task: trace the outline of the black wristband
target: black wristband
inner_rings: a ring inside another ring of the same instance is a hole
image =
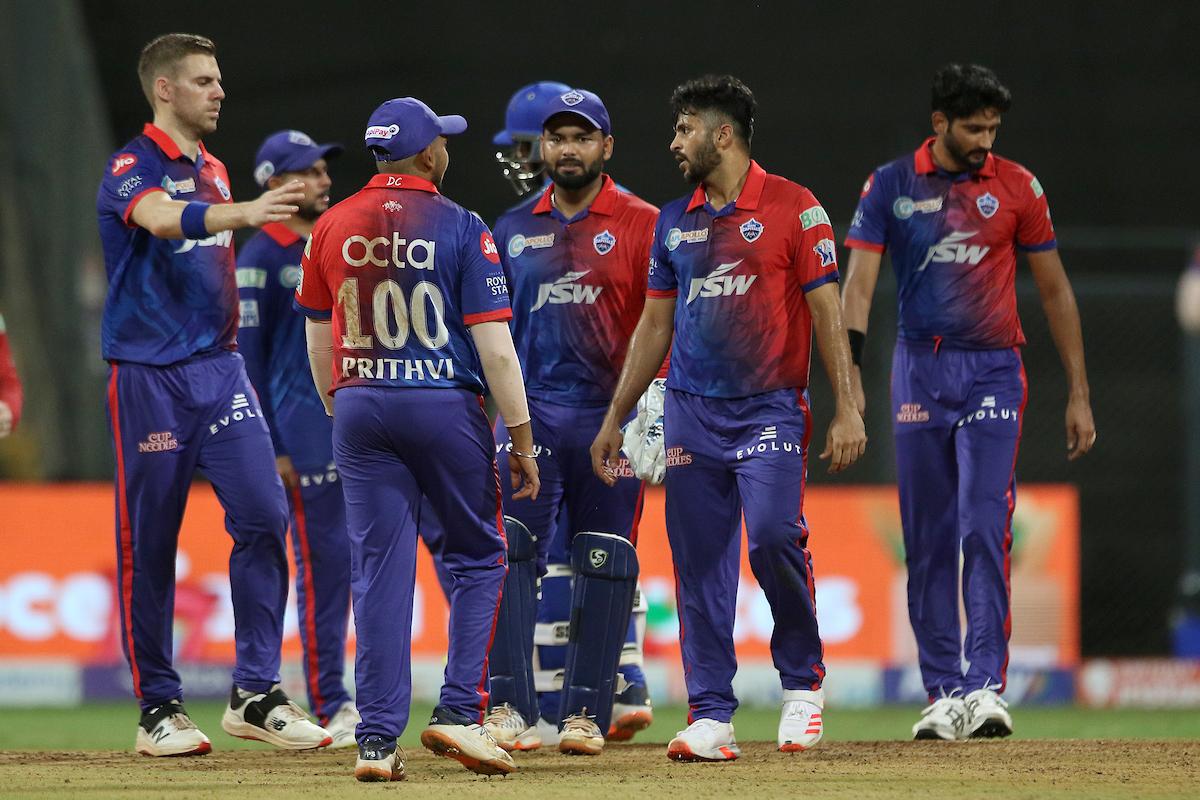
[[[848,328],[847,333],[852,363],[861,368],[866,336],[864,332]]]

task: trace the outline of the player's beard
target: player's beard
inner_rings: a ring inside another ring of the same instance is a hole
[[[297,217],[308,222],[314,222],[323,214],[326,209],[320,206],[316,200],[308,203],[302,203],[296,213]]]
[[[555,167],[549,170],[550,177],[554,184],[566,190],[572,191],[581,189],[593,183],[602,173],[604,164],[602,159],[597,159],[592,165],[584,165],[581,160],[570,162],[584,167],[580,173],[567,175],[560,173]]]
[[[721,161],[720,155],[712,141],[705,141],[691,157],[685,159],[687,163],[684,176],[689,182],[696,184],[703,183],[708,176],[720,165]]]
[[[944,138],[943,142],[946,150],[955,162],[960,171],[978,171],[986,162],[987,150],[980,148],[968,151],[961,148],[953,136],[948,134]]]

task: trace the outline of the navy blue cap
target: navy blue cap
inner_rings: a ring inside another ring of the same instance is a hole
[[[568,85],[552,81],[540,81],[520,88],[512,96],[507,107],[505,117],[505,129],[495,134],[492,144],[503,147],[512,146],[517,136],[534,139],[541,135],[544,119],[543,109],[549,101],[570,90]]]
[[[319,160],[334,157],[343,151],[342,145],[335,143],[318,144],[305,133],[295,130],[282,130],[268,136],[259,147],[255,157],[254,179],[260,187],[265,186],[269,178],[276,174],[291,171],[301,171],[307,169]]]
[[[573,88],[550,99],[543,108],[542,117],[542,125],[552,117],[561,113],[571,113],[580,116],[606,136],[612,131],[608,112],[600,98],[594,93],[587,90]]]
[[[463,133],[467,127],[467,121],[460,115],[438,116],[424,103],[416,98],[404,97],[387,101],[378,107],[370,116],[364,138],[368,149],[375,151],[377,161],[399,161],[414,155],[424,149],[440,135],[453,135]]]

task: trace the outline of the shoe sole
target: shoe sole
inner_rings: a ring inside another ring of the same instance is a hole
[[[463,752],[456,741],[448,735],[439,731],[427,729],[421,733],[420,741],[424,747],[437,755],[454,759],[474,773],[484,775],[504,775],[512,773],[516,767],[499,759],[479,759]]]
[[[606,738],[610,741],[627,741],[633,738],[635,734],[649,727],[653,721],[653,714],[648,708],[623,715],[611,724]]]
[[[531,752],[540,749],[543,745],[543,741],[539,739],[535,741],[525,742],[517,741],[509,748],[505,748],[510,752]]]
[[[558,747],[560,753],[571,755],[579,755],[596,756],[602,753],[604,746],[604,740],[600,739],[598,744],[594,739],[589,740],[564,738],[560,740]]]
[[[389,767],[385,769],[381,767],[372,765],[364,765],[362,766],[356,766],[354,775],[356,779],[361,782],[387,782],[402,781],[407,779],[402,767],[399,773]]]
[[[971,732],[970,738],[1002,738],[1012,735],[1012,728],[1006,724],[1001,720],[988,720]]]
[[[210,753],[212,749],[210,742],[204,742],[193,749],[180,752],[154,752],[148,749],[139,748],[135,751],[146,757],[179,757],[200,756],[205,755]]]
[[[807,745],[802,745],[797,743],[791,742],[779,745],[778,750],[780,752],[787,753],[804,752],[813,749],[820,743],[820,738],[812,743]]]
[[[914,732],[913,741],[957,741],[957,737],[952,736],[948,737],[942,735],[934,729],[927,728]]]
[[[242,739],[264,742],[286,750],[314,750],[328,747],[333,741],[332,737],[327,735],[320,743],[296,742],[287,740],[268,731],[236,718],[231,719],[227,716],[222,719],[221,725],[223,730],[230,735]]]
[[[727,746],[718,748],[721,757],[710,757],[697,754],[684,742],[671,741],[668,748],[668,758],[675,761],[684,762],[698,762],[719,763],[733,761],[739,757],[740,753]]]

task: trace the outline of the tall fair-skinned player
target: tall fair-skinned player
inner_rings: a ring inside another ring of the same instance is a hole
[[[675,569],[690,724],[669,743],[668,756],[675,760],[727,762],[740,756],[731,721],[738,704],[731,685],[736,668],[733,633],[743,515],[751,567],[769,602],[773,617],[772,652],[784,692],[777,746],[786,753],[814,747],[823,735],[823,649],[817,628],[812,564],[802,507],[811,424],[807,387],[811,340],[814,332],[835,394],[836,410],[821,456],[836,474],[863,454],[867,438],[850,389],[850,358],[837,288],[836,252],[827,215],[808,189],[765,171],[750,156],[755,101],[749,88],[732,76],[707,76],[678,86],[672,98],[676,127],[670,150],[696,191],[661,208],[653,246],[648,297],[614,395],[591,452],[594,472],[608,482],[623,439],[618,427],[671,349],[664,418],[666,453],[666,523]]]
[[[866,413],[860,370],[870,308],[884,249],[889,249],[898,284],[899,328],[892,366],[891,397],[899,495],[908,575],[908,603],[922,677],[930,702],[913,728],[914,739],[959,739],[1011,735],[1012,718],[1002,697],[1009,660],[1012,522],[1016,499],[1015,466],[1028,391],[1020,349],[1026,342],[1017,313],[1014,285],[1018,250],[1025,253],[1067,378],[1066,451],[1071,461],[1090,451],[1095,441],[1079,314],[1058,250],[1048,205],[1040,183],[1025,167],[991,153],[1001,122],[1012,98],[991,70],[975,65],[949,64],[938,70],[933,82],[931,124],[934,134],[914,152],[878,168],[865,182],[846,244],[851,250],[843,299],[854,364],[852,377],[857,407]],[[960,593],[966,619],[965,639],[959,627]]]
[[[142,713],[135,747],[142,754],[159,756],[203,754],[212,749],[209,740],[190,719],[182,703],[183,687],[173,664],[171,629],[177,538],[193,473],[203,469],[222,504],[234,546],[229,561],[237,656],[229,704],[221,726],[233,736],[258,739],[292,750],[327,746],[332,739],[277,687],[287,586],[285,494],[274,468],[271,439],[236,345],[238,302],[231,230],[289,219],[303,196],[298,183],[283,185],[249,202],[233,203],[227,169],[200,142],[216,130],[224,95],[212,41],[189,34],[167,34],[147,43],[137,65],[141,85],[154,119],[113,157],[98,193],[97,206],[108,284],[102,331],[102,355],[110,364],[107,403],[116,459],[116,529],[122,644]]]

